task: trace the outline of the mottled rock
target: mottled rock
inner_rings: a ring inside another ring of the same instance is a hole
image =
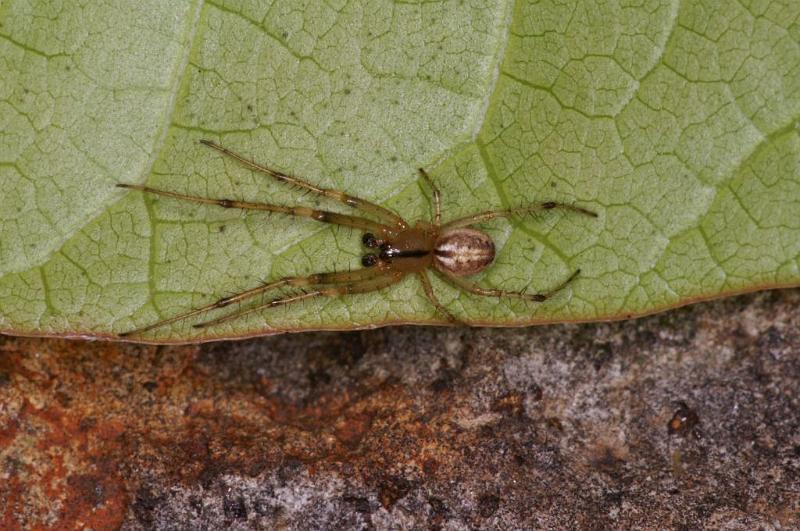
[[[1,528],[77,527],[141,529],[494,528],[798,528],[800,518],[800,290],[784,290],[697,305],[634,321],[518,329],[391,328],[353,333],[316,333],[186,347],[160,347],[0,337],[0,524]]]

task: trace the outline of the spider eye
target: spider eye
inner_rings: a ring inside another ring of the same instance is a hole
[[[379,246],[376,237],[371,233],[365,233],[362,238],[362,242],[366,247],[373,248]]]
[[[371,267],[375,265],[378,261],[378,257],[376,255],[372,254],[367,254],[362,257],[362,265],[365,267]]]

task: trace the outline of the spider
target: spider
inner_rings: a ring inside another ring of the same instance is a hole
[[[295,177],[258,164],[210,140],[199,140],[202,144],[232,158],[245,167],[311,193],[341,202],[363,214],[357,216],[299,206],[285,206],[228,199],[216,199],[182,194],[134,184],[118,184],[119,187],[191,202],[238,209],[275,212],[365,231],[361,242],[368,250],[361,260],[362,268],[350,271],[317,273],[311,275],[282,278],[218,300],[212,303],[121,334],[125,336],[138,335],[213,310],[224,308],[281,287],[300,288],[300,293],[275,298],[252,307],[192,325],[196,328],[209,327],[266,309],[320,297],[332,297],[377,291],[397,283],[407,275],[413,274],[418,277],[427,297],[438,312],[452,323],[465,324],[438,301],[427,273],[431,270],[449,284],[459,289],[476,295],[494,297],[511,297],[536,302],[543,302],[568,285],[580,273],[579,269],[555,288],[543,293],[514,292],[482,287],[467,278],[485,270],[495,259],[495,244],[488,234],[471,227],[478,223],[498,218],[561,209],[596,218],[595,212],[573,205],[549,201],[511,209],[488,211],[461,218],[441,224],[441,194],[428,173],[420,167],[419,173],[432,191],[433,207],[433,222],[419,221],[414,227],[393,211],[371,202],[338,190],[322,188]]]

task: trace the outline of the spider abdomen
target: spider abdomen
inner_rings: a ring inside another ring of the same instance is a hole
[[[444,231],[437,240],[434,249],[434,264],[441,271],[457,276],[468,276],[478,273],[491,264],[495,256],[495,249],[493,241],[486,233],[471,228],[458,228]]]

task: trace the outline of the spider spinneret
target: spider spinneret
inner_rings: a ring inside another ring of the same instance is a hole
[[[279,297],[246,309],[194,325],[197,329],[218,324],[265,309],[319,297],[332,297],[380,290],[398,282],[409,274],[417,275],[429,300],[439,313],[453,323],[465,324],[438,301],[427,273],[429,269],[449,284],[463,291],[482,296],[518,298],[541,303],[568,285],[581,272],[577,269],[568,279],[549,291],[541,293],[521,293],[481,287],[466,277],[480,273],[495,260],[495,244],[488,234],[472,227],[478,223],[501,217],[518,216],[557,208],[596,218],[596,213],[578,206],[549,201],[511,209],[488,211],[441,224],[441,194],[425,170],[419,169],[420,175],[433,191],[433,222],[420,221],[413,227],[396,213],[381,206],[338,190],[321,188],[300,179],[256,163],[212,141],[200,140],[202,144],[234,159],[247,168],[307,191],[342,203],[361,212],[363,217],[298,206],[288,206],[192,196],[138,185],[120,184],[116,186],[150,194],[225,208],[274,212],[363,230],[362,244],[372,251],[363,255],[361,261],[363,268],[344,272],[326,272],[298,277],[286,277],[218,300],[205,306],[120,334],[122,337],[140,334],[197,315],[249,299],[284,286],[302,289],[298,294]]]

